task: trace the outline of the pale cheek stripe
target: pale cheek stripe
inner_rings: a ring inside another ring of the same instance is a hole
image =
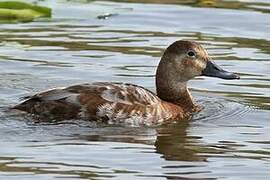
[[[200,60],[198,61],[196,61],[196,65],[200,67],[202,69],[204,69],[206,67],[206,63]]]

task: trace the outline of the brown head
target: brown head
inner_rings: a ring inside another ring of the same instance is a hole
[[[189,95],[186,85],[187,81],[197,76],[205,76],[216,77],[224,79],[239,79],[239,76],[233,73],[225,71],[213,62],[208,55],[207,51],[199,44],[195,42],[189,41],[176,41],[167,48],[164,53],[159,64],[156,75],[156,79],[157,93],[160,98],[167,101],[173,102],[183,100],[185,94]]]

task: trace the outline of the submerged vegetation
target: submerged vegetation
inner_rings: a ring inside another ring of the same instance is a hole
[[[37,18],[44,17],[50,17],[51,15],[51,9],[46,7],[40,6],[35,5],[23,2],[15,1],[3,1],[1,2],[0,3],[0,22],[27,22],[32,21]]]

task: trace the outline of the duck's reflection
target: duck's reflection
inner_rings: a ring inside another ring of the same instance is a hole
[[[166,159],[167,160],[190,161],[203,161],[206,159],[198,155],[198,151],[199,147],[197,147],[196,142],[200,137],[189,136],[187,132],[189,125],[190,124],[188,120],[185,120],[180,123],[169,125],[165,127],[161,127],[157,129],[157,137],[155,142],[156,152],[162,154],[162,158]]]
[[[150,145],[154,145],[156,153],[161,154],[161,157],[167,160],[188,161],[205,161],[205,158],[198,155],[200,151],[199,143],[197,142],[201,137],[194,136],[188,135],[187,131],[188,131],[190,124],[190,120],[184,120],[179,123],[161,126],[156,128],[147,128],[139,127],[141,128],[119,127],[112,127],[98,128],[88,134],[82,135],[83,134],[78,135],[80,140],[94,141],[98,141],[132,143],[136,143]]]

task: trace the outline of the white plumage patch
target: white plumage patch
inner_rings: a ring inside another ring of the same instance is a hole
[[[83,119],[87,119],[89,117],[88,112],[86,107],[82,106],[80,110],[79,117]]]
[[[79,106],[81,106],[81,102],[80,104],[78,97],[79,97],[79,94],[70,94],[66,99],[67,102],[78,105]]]
[[[126,92],[122,91],[117,92],[117,93],[112,91],[111,89],[107,89],[106,91],[105,89],[101,95],[101,97],[105,100],[110,101],[108,102],[113,102],[125,104],[132,105],[132,104],[129,100]]]
[[[103,104],[98,107],[97,116],[102,117],[106,117],[106,116],[110,119],[112,119],[114,114],[115,106],[116,108],[116,103],[106,103],[104,104]]]

